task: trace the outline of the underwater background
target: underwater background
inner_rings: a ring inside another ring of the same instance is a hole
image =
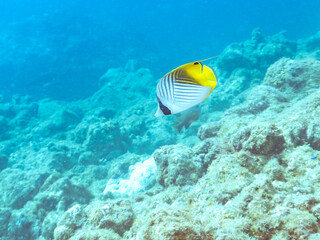
[[[252,1],[150,1],[76,0],[70,1],[50,0],[0,1],[0,239],[34,240],[129,239],[165,240],[184,239],[260,239],[320,239],[320,0]],[[212,57],[218,56],[203,63],[215,70],[218,84],[209,97],[197,107],[177,115],[154,118],[157,107],[156,86],[161,77],[182,64]]]

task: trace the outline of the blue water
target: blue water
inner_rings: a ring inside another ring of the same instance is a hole
[[[243,1],[230,0],[224,1],[128,1],[94,0],[90,1],[78,0],[70,1],[34,0],[30,1],[13,0],[0,2],[0,72],[1,94],[8,98],[15,94],[29,95],[35,99],[48,98],[66,100],[74,100],[88,97],[99,88],[99,77],[111,67],[123,67],[129,59],[136,59],[139,65],[150,69],[156,79],[172,69],[184,63],[217,55],[230,43],[242,41],[249,38],[253,28],[260,27],[265,37],[285,30],[289,39],[299,39],[316,33],[320,28],[320,1],[312,0],[257,1],[253,0]]]

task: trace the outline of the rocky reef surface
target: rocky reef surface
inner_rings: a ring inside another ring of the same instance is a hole
[[[45,99],[35,102],[26,96],[13,96],[10,102],[0,101],[0,239],[36,240],[125,239],[167,240],[182,239],[242,239],[320,239],[320,33],[298,41],[289,41],[283,32],[266,38],[258,29],[253,31],[251,39],[228,46],[217,59],[208,64],[216,71],[219,84],[210,97],[201,105],[201,118],[179,134],[172,127],[175,123],[175,116],[155,119],[153,115],[156,108],[154,91],[157,80],[149,69],[136,67],[135,61],[129,61],[125,68],[109,69],[100,79],[101,88],[90,98],[74,102],[64,102]]]

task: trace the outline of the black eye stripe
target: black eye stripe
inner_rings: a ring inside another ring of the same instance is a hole
[[[195,62],[194,65],[198,65],[199,63],[200,62]]]

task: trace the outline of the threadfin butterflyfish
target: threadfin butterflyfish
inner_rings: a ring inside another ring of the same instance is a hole
[[[156,90],[156,94],[158,102],[158,108],[155,117],[174,114],[181,112],[190,108],[196,105],[201,102],[208,97],[217,84],[216,77],[214,71],[209,67],[201,63],[205,60],[203,60],[185,64],[171,71],[161,78],[157,85]]]

